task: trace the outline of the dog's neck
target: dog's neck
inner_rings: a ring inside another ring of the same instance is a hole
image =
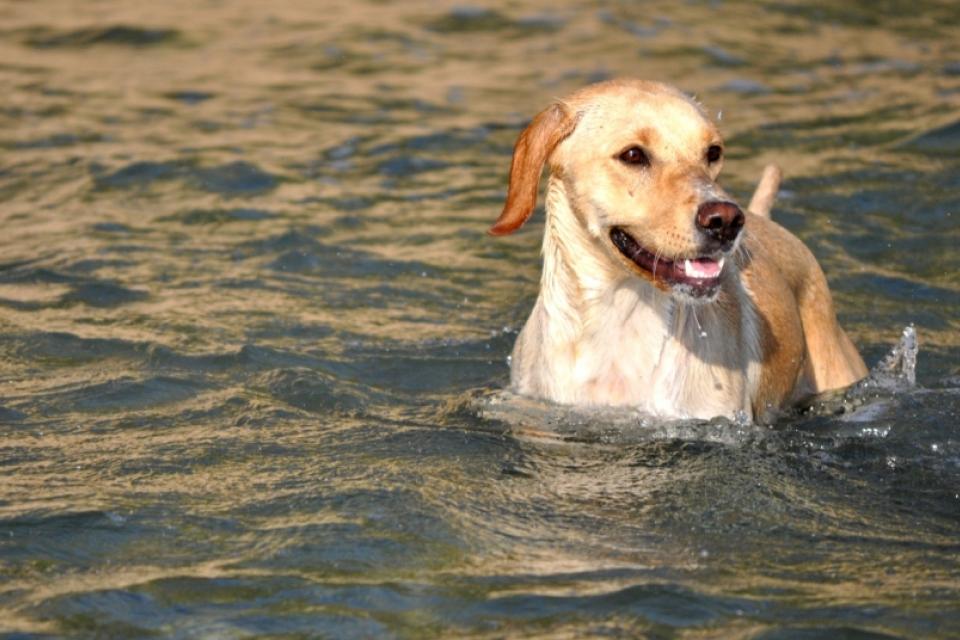
[[[575,211],[561,179],[551,176],[546,201],[546,221],[543,245],[543,268],[539,298],[514,350],[513,378],[518,391],[565,403],[636,406],[655,414],[679,415],[678,407],[692,409],[689,414],[729,415],[744,408],[738,399],[730,408],[731,387],[744,387],[745,381],[732,374],[745,373],[733,354],[740,341],[740,330],[719,306],[682,304],[622,267],[600,239],[585,226],[585,217]],[[715,386],[721,383],[728,390],[715,398],[697,397],[696,385]],[[733,397],[740,398],[739,388]]]
[[[614,256],[602,245],[601,230],[593,233],[584,225],[586,217],[575,210],[561,179],[551,176],[546,196],[546,220],[543,243],[543,267],[538,305],[544,309],[544,341],[562,349],[566,342],[574,342],[579,369],[583,372],[602,363],[588,361],[612,354],[608,349],[628,348],[637,344],[638,332],[643,334],[642,344],[646,351],[660,351],[669,333],[676,302],[647,282],[635,277],[616,262]],[[644,362],[649,367],[652,353],[645,353]]]

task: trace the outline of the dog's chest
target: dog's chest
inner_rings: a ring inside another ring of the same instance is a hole
[[[635,406],[651,414],[667,417],[710,417],[716,415],[732,416],[741,411],[749,413],[747,348],[741,328],[708,307],[683,306],[672,304],[661,306],[634,304],[624,309],[612,304],[603,317],[587,325],[575,352],[574,378],[571,382],[580,403]]]

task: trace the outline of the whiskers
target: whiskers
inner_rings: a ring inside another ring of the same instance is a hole
[[[740,265],[746,265],[753,261],[754,258],[744,239],[741,235],[737,242],[735,249],[731,254],[731,257]]]

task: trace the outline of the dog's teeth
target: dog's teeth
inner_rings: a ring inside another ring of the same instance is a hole
[[[718,260],[700,259],[696,260],[684,259],[684,272],[691,277],[705,279],[709,278],[711,279],[719,276],[723,267],[723,258]]]

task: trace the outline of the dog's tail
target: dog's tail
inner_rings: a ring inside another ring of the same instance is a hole
[[[764,169],[760,179],[748,206],[748,210],[757,215],[767,218],[771,218],[771,210],[776,199],[779,190],[782,177],[782,172],[778,166],[774,164],[769,164]]]

